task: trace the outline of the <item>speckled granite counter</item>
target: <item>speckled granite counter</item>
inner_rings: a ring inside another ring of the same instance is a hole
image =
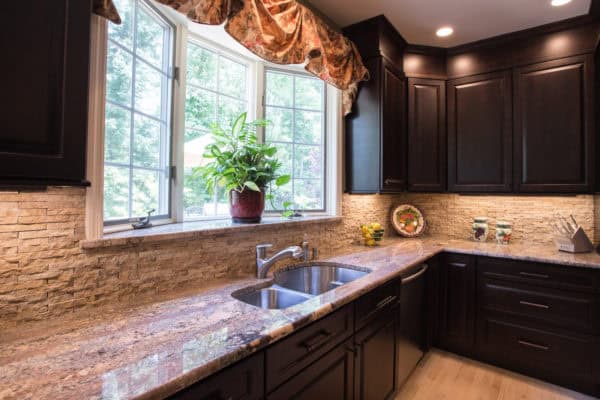
[[[349,247],[345,254],[327,260],[371,268],[373,272],[358,280],[300,304],[281,311],[259,309],[233,299],[230,292],[260,282],[252,278],[236,279],[193,293],[182,294],[180,298],[139,307],[123,312],[105,313],[79,321],[71,321],[47,329],[41,326],[0,333],[0,399],[83,399],[162,398],[258,350],[351,301],[373,288],[444,250],[465,253],[545,262],[600,269],[600,254],[575,255],[560,254],[551,246],[542,248],[519,245],[501,246],[463,241],[446,241],[439,238],[387,240],[386,245],[379,248]]]

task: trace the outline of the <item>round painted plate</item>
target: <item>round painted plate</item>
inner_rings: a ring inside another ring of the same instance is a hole
[[[395,207],[392,213],[391,218],[392,225],[401,236],[408,237],[415,237],[420,235],[425,230],[425,221],[422,214],[419,209],[409,204],[405,204]]]

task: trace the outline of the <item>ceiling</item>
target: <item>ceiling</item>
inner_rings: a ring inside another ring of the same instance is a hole
[[[310,0],[310,3],[338,25],[343,27],[383,13],[409,43],[441,47],[451,47],[507,33],[525,29],[581,15],[588,14],[591,0],[574,0],[562,7],[552,7],[549,0]],[[451,25],[454,29],[454,34],[445,38],[439,38],[434,33],[440,26]]]

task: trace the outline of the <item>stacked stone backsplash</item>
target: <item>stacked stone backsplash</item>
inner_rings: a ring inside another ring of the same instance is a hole
[[[528,240],[534,243],[550,243],[551,237],[547,223],[556,211],[574,214],[590,235],[596,227],[596,238],[600,240],[600,196],[543,197],[463,196],[444,194],[362,195],[344,195],[342,207],[343,221],[314,224],[301,228],[285,226],[263,228],[259,233],[253,232],[220,234],[200,239],[178,240],[84,251],[78,245],[84,237],[85,205],[85,189],[71,188],[51,188],[40,192],[0,192],[0,329],[35,320],[44,320],[67,314],[74,315],[100,306],[133,304],[204,286],[218,278],[254,274],[254,245],[263,242],[271,242],[278,248],[301,242],[305,234],[311,243],[319,248],[321,257],[332,255],[359,238],[358,226],[362,223],[386,221],[387,236],[394,236],[389,222],[391,206],[406,202],[414,204],[422,209],[428,222],[428,233],[443,235],[452,238],[468,238],[472,217],[486,214],[493,221],[503,218],[514,223],[516,241]]]
[[[600,194],[596,194],[594,197],[594,201],[595,221],[594,223],[595,227],[595,242],[600,244]]]

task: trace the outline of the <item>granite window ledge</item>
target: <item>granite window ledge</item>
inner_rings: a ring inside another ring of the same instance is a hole
[[[342,217],[336,216],[310,216],[294,219],[284,219],[280,217],[265,217],[260,223],[246,224],[235,223],[228,219],[224,220],[200,221],[167,224],[139,230],[131,230],[107,234],[98,239],[87,239],[80,241],[80,247],[85,250],[89,250],[119,246],[129,246],[150,243],[155,243],[176,240],[190,240],[222,234],[231,234],[254,231],[261,232],[284,227],[300,228],[314,224],[333,223],[341,223]]]

